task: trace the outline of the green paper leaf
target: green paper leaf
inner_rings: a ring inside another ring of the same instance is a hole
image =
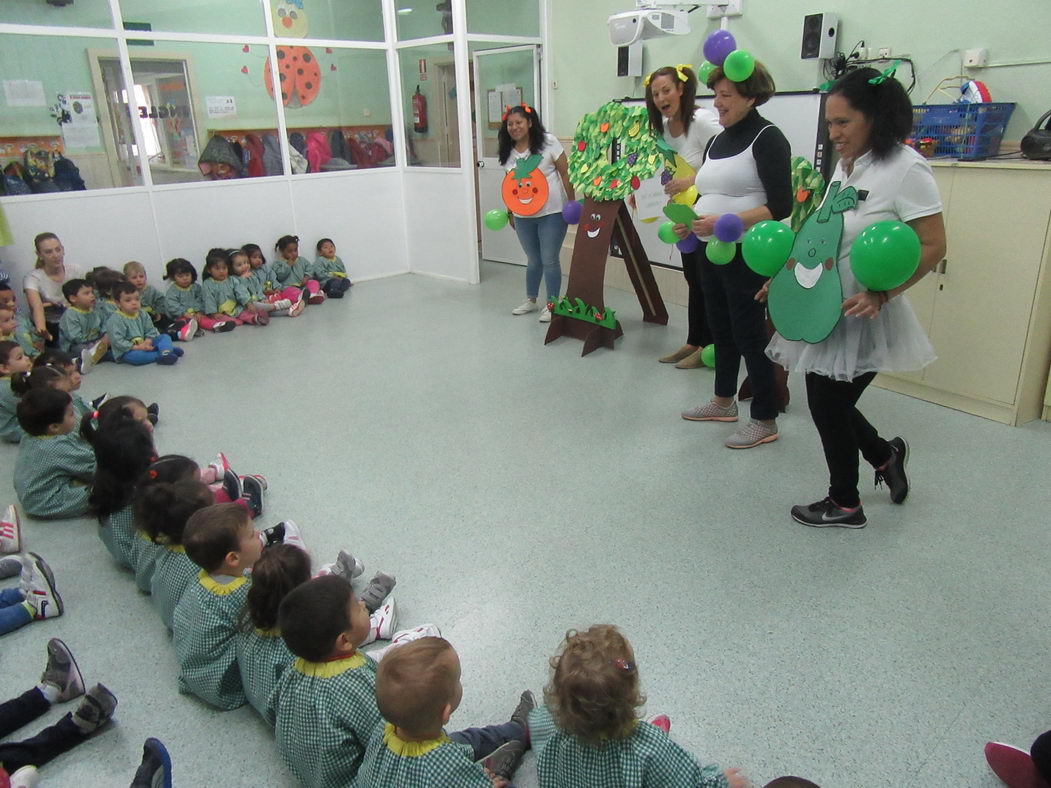
[[[664,214],[670,219],[677,224],[683,224],[689,226],[692,222],[698,218],[697,214],[693,211],[691,207],[677,203],[670,203],[663,208]]]

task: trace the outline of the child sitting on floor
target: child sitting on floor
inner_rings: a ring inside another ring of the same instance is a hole
[[[95,459],[91,447],[74,432],[76,424],[72,401],[68,393],[53,388],[34,388],[26,393],[17,407],[18,421],[26,434],[21,442],[14,472],[14,485],[25,512],[31,516],[52,519],[82,516],[88,512],[89,483],[95,471]]]
[[[62,285],[62,291],[70,305],[63,313],[59,323],[59,349],[80,360],[80,371],[86,374],[106,357],[109,349],[109,340],[102,330],[103,317],[100,311],[95,308],[95,293],[91,286],[83,279],[70,279]]]
[[[85,280],[94,290],[96,294],[96,307],[101,311],[103,328],[110,317],[118,311],[119,307],[113,290],[117,285],[126,281],[124,275],[120,272],[104,266],[100,266],[93,269],[86,275]]]
[[[126,280],[135,286],[140,294],[140,301],[142,309],[151,319],[159,332],[168,334],[173,340],[190,341],[194,338],[196,327],[191,332],[188,325],[190,320],[184,318],[176,321],[168,317],[165,295],[148,283],[145,267],[137,261],[130,261],[124,265],[123,270]]]
[[[307,291],[305,296],[308,304],[320,304],[324,302],[325,296],[321,289],[320,284],[311,275],[312,264],[306,259],[299,256],[299,236],[284,235],[275,243],[275,249],[281,258],[274,263],[274,273],[283,286],[300,288]]]
[[[734,768],[723,772],[716,765],[701,766],[693,757],[669,738],[665,730],[638,718],[637,709],[644,703],[634,653],[628,640],[614,626],[596,625],[584,632],[568,631],[561,654],[551,659],[552,679],[544,691],[546,707],[535,708],[529,715],[531,746],[536,753],[539,788],[606,786],[637,788],[653,785],[744,788],[749,782]]]
[[[337,255],[334,242],[328,238],[323,238],[316,243],[317,256],[311,268],[311,274],[320,282],[322,290],[326,296],[333,298],[343,298],[344,294],[353,285],[349,279],[345,265]]]
[[[264,297],[279,310],[286,310],[289,317],[297,317],[306,306],[307,291],[293,287],[282,287],[275,270],[275,263],[268,263],[259,245],[250,243],[242,246],[242,251],[247,254],[254,278],[259,282],[263,289]]]
[[[31,360],[24,353],[21,347],[13,341],[0,341],[0,438],[9,443],[20,443],[24,433],[18,422],[16,411],[21,397],[11,389],[12,375],[23,375],[31,369]]]
[[[162,365],[174,365],[185,352],[180,348],[174,347],[171,338],[165,334],[160,334],[150,318],[141,310],[139,293],[135,286],[127,282],[121,282],[113,288],[120,309],[107,320],[106,330],[115,360],[137,366],[155,363]]]
[[[241,250],[232,250],[229,256],[230,275],[234,282],[239,302],[245,305],[245,308],[267,315],[267,319],[273,315],[291,315],[292,302],[287,299],[279,299],[271,300],[265,294],[263,282],[255,276],[247,254]]]
[[[166,315],[174,321],[186,320],[186,327],[180,331],[180,338],[188,341],[198,335],[198,328],[214,331],[225,331],[232,330],[225,321],[218,323],[204,313],[204,304],[202,287],[197,281],[197,271],[190,262],[182,258],[176,258],[169,261],[166,266],[166,272],[163,278],[171,283],[165,293]]]
[[[215,321],[232,321],[234,325],[254,324],[265,325],[269,322],[269,316],[264,312],[257,312],[240,301],[247,295],[237,287],[237,279],[230,276],[229,256],[225,249],[213,248],[207,253],[202,284],[204,311]]]
[[[449,642],[439,637],[425,637],[390,650],[378,667],[375,690],[377,706],[385,721],[381,721],[371,735],[355,784],[361,788],[385,788],[389,786],[456,786],[462,788],[510,788],[509,781],[522,758],[528,742],[527,717],[536,704],[531,692],[524,692],[508,723],[467,730],[446,735],[444,729],[462,699],[461,669],[458,655]]]
[[[9,309],[14,313],[16,324],[14,339],[22,348],[26,356],[32,359],[44,350],[45,340],[37,332],[30,318],[25,314],[18,312],[17,307],[17,297],[7,282],[0,282],[0,308]]]
[[[184,530],[183,543],[187,555],[200,569],[196,583],[187,588],[175,609],[173,631],[173,643],[180,665],[179,692],[194,694],[207,703],[224,710],[236,708],[244,704],[245,696],[236,659],[236,640],[237,624],[250,584],[246,576],[261,555],[263,544],[247,512],[237,504],[215,504],[191,514]]]
[[[33,361],[33,369],[44,367],[51,367],[63,373],[68,380],[62,388],[70,393],[78,419],[93,411],[108,398],[104,395],[89,403],[78,393],[82,384],[82,376],[77,367],[77,363],[68,354],[56,349],[48,348]],[[158,406],[154,403],[146,409],[152,423],[156,425],[156,417]]]

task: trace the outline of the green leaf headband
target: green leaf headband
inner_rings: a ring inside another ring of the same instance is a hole
[[[894,77],[897,67],[901,64],[902,60],[894,60],[888,68],[884,70],[881,74],[868,80],[868,83],[872,85],[880,85],[888,79]]]

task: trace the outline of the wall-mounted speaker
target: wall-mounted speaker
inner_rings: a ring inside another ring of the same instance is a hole
[[[838,34],[839,16],[833,13],[808,14],[804,18],[801,53],[801,59],[811,59],[815,58],[830,59],[835,53]]]

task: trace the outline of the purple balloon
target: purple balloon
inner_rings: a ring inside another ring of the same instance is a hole
[[[697,236],[691,233],[683,239],[676,242],[676,246],[681,253],[688,254],[694,252],[698,247],[700,242]]]
[[[581,202],[576,200],[566,203],[562,210],[563,219],[569,224],[577,224],[580,220],[583,206]]]
[[[717,66],[721,66],[728,55],[736,49],[736,42],[733,36],[729,31],[720,29],[713,32],[707,39],[704,44],[703,50],[705,56],[708,61]]]
[[[742,236],[744,229],[743,222],[738,214],[728,213],[720,216],[716,221],[714,227],[714,235],[718,240],[729,243],[737,242]]]

